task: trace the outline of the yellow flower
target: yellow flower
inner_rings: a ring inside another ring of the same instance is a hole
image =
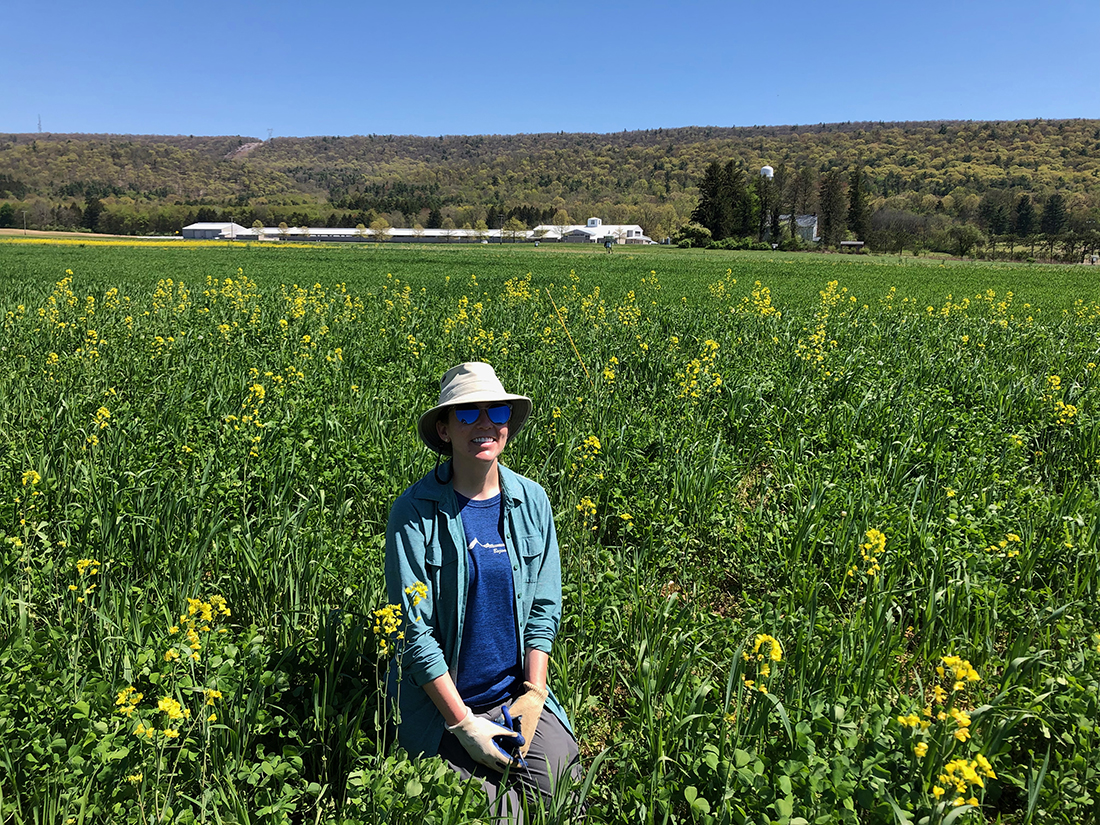
[[[914,753],[918,758],[922,758],[926,756],[928,749],[928,744],[925,742],[918,742],[914,747]]]
[[[782,659],[782,647],[779,641],[775,637],[768,634],[758,634],[754,640],[753,654],[759,654],[761,649],[765,645],[769,646],[768,656],[772,662],[780,662]]]
[[[135,784],[142,782],[143,778],[143,772],[139,772],[134,774],[127,776],[127,779],[130,783]]]
[[[40,483],[41,479],[40,475],[35,470],[31,469],[26,471],[22,475],[22,482],[23,486],[34,486]]]
[[[418,581],[411,585],[405,589],[405,594],[412,596],[411,606],[416,607],[423,600],[427,597],[427,584]]]
[[[169,719],[173,720],[183,718],[185,714],[180,703],[172,697],[165,697],[158,701],[158,709],[168,715]]]
[[[945,789],[937,785],[932,787],[932,792],[937,800],[941,798],[945,794]]]
[[[171,739],[178,738],[179,734],[178,730],[167,728],[163,731],[164,736]]]
[[[993,778],[997,778],[988,760],[983,754],[978,754],[975,759],[976,763],[982,770],[986,777]]]

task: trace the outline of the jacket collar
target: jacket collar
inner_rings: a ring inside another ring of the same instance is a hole
[[[456,509],[456,500],[451,482],[453,470],[452,462],[449,460],[423,478],[416,488],[416,498],[441,502],[448,500],[455,503],[450,509]],[[498,463],[502,497],[516,504],[522,504],[525,498],[522,485],[517,474]],[[443,478],[445,483],[440,483],[438,478]]]

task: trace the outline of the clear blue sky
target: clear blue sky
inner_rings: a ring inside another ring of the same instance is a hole
[[[4,81],[0,85],[0,132],[34,132],[40,115],[43,131],[268,136],[376,134],[465,134],[564,131],[600,132],[695,125],[743,126],[855,121],[1100,117],[1100,0],[936,0],[929,2],[842,0],[634,2],[391,2],[180,2],[5,0],[2,12]]]

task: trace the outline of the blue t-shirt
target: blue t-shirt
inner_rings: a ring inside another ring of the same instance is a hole
[[[505,699],[513,682],[522,677],[515,611],[515,595],[512,567],[503,537],[503,509],[500,495],[481,501],[468,499],[456,493],[467,544],[468,578],[467,601],[456,687],[466,704],[475,707],[494,704]]]

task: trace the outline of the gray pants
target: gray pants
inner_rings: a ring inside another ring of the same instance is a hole
[[[577,742],[556,716],[547,709],[543,711],[526,758],[528,768],[512,767],[504,774],[475,763],[454,735],[444,731],[438,754],[464,779],[475,777],[480,780],[490,800],[491,823],[524,823],[524,807],[546,805],[552,799],[555,786],[563,779],[578,785],[584,779]],[[476,715],[496,721],[502,721],[501,708],[510,701],[480,711]],[[574,815],[569,821],[577,821]]]

